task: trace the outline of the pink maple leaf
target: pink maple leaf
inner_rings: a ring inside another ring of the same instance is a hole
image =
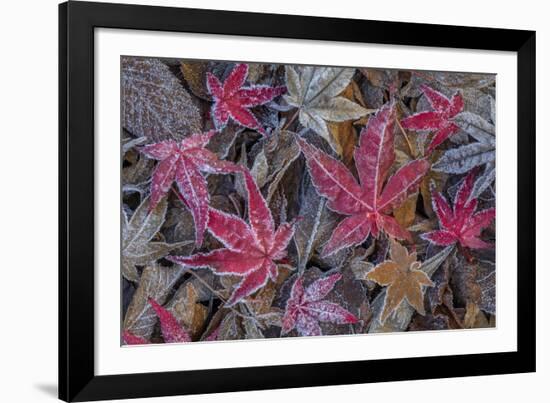
[[[280,225],[275,231],[272,215],[252,176],[247,170],[243,170],[248,197],[248,205],[249,225],[239,217],[210,208],[209,212],[208,229],[214,236],[224,244],[225,248],[217,249],[207,253],[201,253],[187,257],[181,256],[172,256],[168,259],[176,263],[192,267],[205,267],[209,268],[219,275],[232,275],[244,277],[242,281],[238,284],[227,302],[227,306],[233,305],[256,291],[265,285],[270,277],[273,281],[277,278],[278,270],[275,262],[286,258],[286,248],[295,231],[294,222]]]
[[[303,285],[303,277],[301,276],[295,281],[292,287],[289,299],[287,300],[285,312],[282,321],[282,335],[286,334],[295,328],[301,336],[321,336],[322,332],[318,322],[330,322],[338,324],[352,324],[357,322],[358,320],[354,315],[339,305],[335,303],[323,300],[334,287],[337,281],[341,279],[341,274],[338,273],[319,279],[314,282],[305,289]]]
[[[220,81],[216,76],[210,73],[207,74],[207,84],[208,90],[215,100],[212,106],[211,113],[216,129],[220,130],[224,128],[230,117],[236,122],[245,127],[256,130],[265,136],[266,132],[260,123],[250,110],[250,108],[267,103],[276,97],[286,92],[285,86],[273,87],[259,85],[246,87],[243,87],[245,81],[248,73],[248,64],[237,64],[231,72],[223,84]]]
[[[457,242],[462,246],[474,249],[481,249],[493,247],[493,245],[484,241],[479,238],[481,231],[491,223],[495,217],[495,208],[491,208],[475,213],[477,207],[478,199],[471,199],[475,176],[475,169],[466,176],[456,194],[452,209],[445,198],[441,193],[435,192],[432,196],[432,200],[433,208],[437,215],[441,229],[420,235],[421,237],[436,245],[443,246],[453,245]]]
[[[154,299],[151,298],[147,299],[158,317],[159,317],[162,335],[165,343],[178,343],[189,342],[191,341],[191,337],[187,331],[182,327],[172,313],[158,303]]]
[[[310,175],[318,193],[328,199],[327,206],[337,213],[348,216],[337,226],[328,242],[324,246],[322,254],[327,256],[344,248],[362,243],[371,233],[377,238],[381,229],[394,238],[411,240],[409,232],[402,228],[391,214],[392,210],[400,206],[417,186],[430,167],[429,162],[425,159],[414,160],[403,166],[384,184],[395,158],[394,145],[394,131],[395,111],[392,105],[385,104],[375,116],[370,118],[367,125],[360,133],[359,147],[355,149],[354,157],[360,184],[343,163],[328,155],[300,138],[298,140],[302,151],[305,156]]]
[[[212,131],[204,133],[194,134],[183,139],[179,144],[172,140],[147,145],[141,148],[141,152],[149,157],[160,161],[153,172],[151,189],[150,210],[154,208],[170,189],[175,180],[182,199],[191,212],[195,223],[195,237],[196,245],[201,246],[203,239],[203,234],[207,224],[209,203],[210,199],[206,180],[201,171],[211,173],[231,173],[241,169],[232,162],[221,160],[212,152],[205,148],[211,138],[217,132]]]
[[[460,129],[451,119],[462,111],[464,106],[464,102],[461,94],[457,92],[451,99],[426,85],[422,85],[421,89],[434,110],[432,111],[425,111],[417,113],[406,118],[401,121],[401,125],[407,129],[418,131],[427,130],[436,131],[427,149],[427,154],[430,154],[435,148],[452,135],[458,132]]]
[[[150,341],[140,336],[137,336],[133,334],[128,331],[124,331],[123,334],[123,339],[126,345],[133,345],[150,344]]]

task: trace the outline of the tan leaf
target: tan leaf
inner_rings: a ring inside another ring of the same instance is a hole
[[[204,329],[204,325],[208,314],[208,310],[205,306],[198,302],[198,293],[191,281],[187,281],[184,285],[181,286],[167,306],[167,307],[178,321],[191,335],[193,339],[194,339],[200,335]]]
[[[416,261],[416,253],[409,254],[406,248],[391,238],[390,245],[390,252],[391,260],[384,261],[367,274],[367,278],[374,281],[383,286],[388,286],[384,303],[384,307],[380,319],[382,324],[390,314],[405,300],[423,316],[425,312],[423,302],[424,286],[433,286],[434,284],[427,275],[423,271],[419,270],[420,263]]]

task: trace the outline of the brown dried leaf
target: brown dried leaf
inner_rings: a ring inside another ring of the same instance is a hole
[[[134,294],[125,316],[123,326],[124,330],[129,332],[134,335],[149,339],[153,332],[154,327],[158,320],[158,318],[153,309],[148,302],[148,298],[152,298],[157,301],[161,305],[165,303],[167,297],[175,284],[185,270],[180,267],[164,267],[156,264],[146,267],[143,271],[138,288]]]
[[[178,290],[166,307],[174,316],[183,327],[189,332],[193,339],[195,339],[202,333],[208,313],[208,309],[203,305],[198,302],[199,295],[194,285],[191,281],[186,281]]]
[[[199,132],[201,128],[201,118],[197,104],[166,65],[156,58],[121,57],[122,91],[122,118],[124,127],[136,137],[144,136],[155,142],[170,139],[181,140],[186,134]]]

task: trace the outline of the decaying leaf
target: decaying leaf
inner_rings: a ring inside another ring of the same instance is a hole
[[[122,274],[127,279],[135,282],[139,281],[139,275],[136,266],[145,266],[165,256],[171,251],[179,247],[189,244],[190,242],[186,241],[170,244],[160,241],[154,241],[153,239],[160,229],[164,221],[167,207],[166,201],[161,201],[154,209],[150,210],[149,205],[150,205],[149,198],[145,198],[129,220],[124,211],[122,214]]]
[[[159,303],[163,304],[177,281],[185,271],[181,268],[177,267],[164,267],[156,264],[146,267],[143,271],[138,288],[135,293],[125,316],[123,326],[124,331],[128,332],[132,335],[149,340],[152,334],[158,318],[148,300],[152,298]]]
[[[313,130],[327,141],[337,153],[342,151],[340,144],[334,141],[327,126],[327,122],[341,122],[356,119],[374,111],[368,110],[344,97],[339,96],[348,86],[356,70],[348,68],[285,66],[287,88],[288,92],[284,97],[288,104],[298,108],[299,120],[302,125]]]
[[[369,333],[392,332],[396,332],[405,331],[409,325],[411,319],[414,312],[414,308],[410,304],[405,301],[401,302],[394,312],[383,321],[381,319],[385,306],[386,291],[382,291],[374,300],[372,304],[373,314],[373,319],[368,330]],[[423,262],[418,269],[423,271],[430,278],[455,248],[452,246],[448,246],[429,259]]]
[[[468,172],[478,166],[485,166],[484,172],[475,181],[471,196],[473,198],[477,198],[495,181],[495,161],[496,149],[495,126],[481,117],[470,112],[463,112],[454,117],[454,122],[463,130],[478,141],[447,150],[431,169],[451,174],[462,174]]]
[[[124,101],[122,105],[123,126],[136,137],[144,136],[153,141],[158,141],[170,139],[180,140],[184,134],[198,132],[201,126],[200,113],[196,102],[164,63],[157,59],[149,58],[121,57],[122,98]]]
[[[390,259],[376,266],[368,273],[367,278],[387,287],[383,310],[380,319],[383,324],[389,315],[400,305],[402,301],[406,301],[418,312],[423,315],[425,314],[423,299],[424,299],[423,288],[433,286],[434,284],[425,272],[419,269],[420,265],[415,252],[409,254],[406,248],[396,241],[390,240]]]

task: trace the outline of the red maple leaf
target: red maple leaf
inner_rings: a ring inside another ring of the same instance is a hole
[[[126,345],[133,345],[150,344],[150,342],[146,339],[142,337],[134,335],[128,331],[124,331],[123,334],[123,339]]]
[[[273,87],[259,85],[246,87],[242,87],[246,79],[248,72],[248,64],[237,64],[231,72],[223,84],[220,81],[217,77],[210,73],[207,74],[207,84],[208,90],[215,100],[211,110],[211,115],[216,128],[220,130],[224,128],[230,117],[239,124],[254,130],[258,130],[261,134],[265,135],[266,133],[260,123],[250,110],[250,108],[267,103],[276,97],[286,92],[285,86]]]
[[[182,327],[172,313],[158,303],[154,299],[151,298],[147,299],[158,317],[159,317],[162,335],[165,343],[178,343],[189,342],[191,341],[191,337],[187,331]]]
[[[435,133],[427,149],[427,154],[430,154],[435,148],[452,135],[458,132],[460,129],[451,119],[463,110],[464,104],[463,98],[458,92],[450,99],[441,93],[425,85],[421,85],[421,89],[434,110],[432,111],[425,111],[417,113],[402,120],[401,124],[404,128],[417,131],[426,130],[434,130]]]
[[[478,199],[471,199],[475,175],[475,169],[466,176],[456,194],[452,210],[445,198],[441,193],[436,192],[432,196],[432,200],[433,208],[437,215],[441,229],[420,235],[421,237],[436,245],[443,246],[451,245],[457,242],[462,246],[474,249],[483,249],[495,246],[478,238],[485,227],[489,226],[495,217],[496,208],[491,208],[474,213],[477,207]]]
[[[275,231],[272,215],[252,176],[247,170],[243,170],[248,197],[248,212],[250,225],[238,217],[211,208],[209,212],[208,229],[214,236],[224,244],[225,248],[217,249],[207,253],[201,253],[187,257],[179,256],[173,256],[169,258],[172,262],[192,267],[207,267],[220,275],[234,275],[244,277],[237,286],[227,302],[227,306],[233,305],[256,291],[265,285],[270,277],[275,282],[278,272],[275,262],[286,257],[286,248],[295,231],[294,223],[284,223]]]
[[[209,197],[206,180],[201,171],[212,173],[228,173],[240,170],[238,166],[231,162],[218,159],[217,155],[205,148],[211,137],[217,132],[212,131],[204,133],[194,134],[183,139],[179,144],[172,140],[147,145],[141,148],[142,152],[149,157],[160,161],[153,172],[152,179],[150,205],[149,207],[151,211],[170,189],[175,180],[182,199],[191,212],[195,223],[196,245],[201,246],[203,239],[203,234],[207,224],[208,215]]]
[[[282,322],[282,334],[285,334],[296,328],[299,334],[303,336],[321,336],[322,332],[318,322],[330,322],[338,324],[349,324],[356,323],[358,320],[354,315],[339,305],[335,303],[323,300],[334,287],[337,281],[341,279],[341,274],[338,273],[319,279],[314,282],[305,289],[303,285],[303,277],[301,276],[295,281],[292,287],[289,299],[287,300],[285,313]]]
[[[411,240],[409,232],[400,227],[397,221],[390,215],[393,209],[400,206],[429,169],[429,162],[424,159],[412,161],[400,168],[383,186],[395,158],[394,145],[394,131],[395,111],[392,105],[384,105],[375,116],[370,118],[366,127],[362,130],[359,141],[359,146],[354,152],[355,163],[360,181],[360,185],[343,163],[328,155],[300,138],[298,139],[301,149],[305,156],[310,175],[318,193],[328,199],[327,207],[338,213],[349,216],[339,223],[323,250],[323,256],[327,256],[344,248],[362,243],[371,232],[377,238],[381,229],[394,238]]]

